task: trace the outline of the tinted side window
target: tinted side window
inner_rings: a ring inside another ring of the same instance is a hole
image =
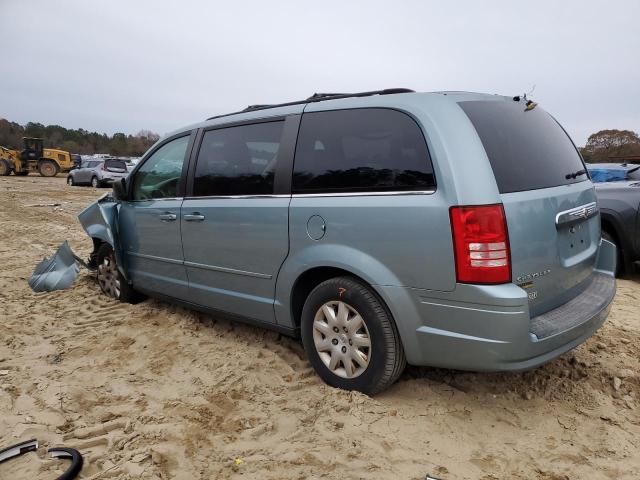
[[[292,189],[293,193],[329,193],[385,191],[405,191],[431,189],[435,184],[432,165],[423,134],[416,122],[407,115],[396,110],[371,108],[307,113],[303,115],[297,145]]]
[[[151,155],[137,171],[133,180],[133,200],[142,200],[154,198],[172,198],[177,196],[177,188],[181,175],[187,147],[189,140],[189,136],[185,136],[171,141],[161,147]]]
[[[569,137],[555,120],[539,107],[526,112],[523,102],[505,101],[469,101],[459,102],[460,106],[470,119],[478,134],[489,159],[500,192],[505,193],[553,187],[587,180],[587,175],[578,176],[574,179],[566,177],[585,168],[579,155]]]
[[[284,122],[278,121],[217,129],[205,132],[197,159],[193,190],[195,196],[217,196],[273,194],[275,169]]]

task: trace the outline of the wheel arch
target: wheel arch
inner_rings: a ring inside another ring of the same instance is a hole
[[[616,243],[617,248],[620,249],[620,257],[622,260],[621,270],[626,272],[630,259],[629,260],[630,247],[629,243],[624,233],[624,227],[619,219],[613,212],[601,211],[601,225],[602,231],[605,231],[613,237]]]
[[[307,291],[309,282],[313,279],[319,279],[316,284],[327,279],[329,274],[353,276],[371,287],[384,302],[390,312],[394,312],[381,292],[380,285],[391,285],[400,286],[401,282],[391,270],[377,259],[366,253],[357,249],[343,245],[314,243],[290,255],[285,261],[279,272],[276,284],[275,303],[277,323],[296,328],[299,323],[296,313],[300,301],[297,293],[295,303],[293,299],[294,288],[298,294],[299,290]]]
[[[290,309],[293,323],[296,328],[300,327],[301,316],[303,307],[307,297],[316,286],[325,281],[337,277],[346,276],[354,278],[375,290],[375,288],[364,279],[348,270],[341,268],[330,266],[316,266],[301,273],[294,283],[291,291],[290,302]],[[386,304],[380,297],[381,301]]]

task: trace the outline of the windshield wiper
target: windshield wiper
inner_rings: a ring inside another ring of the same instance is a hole
[[[579,176],[584,175],[587,173],[586,170],[582,169],[575,172],[567,174],[565,176],[566,179],[574,179],[578,177]]]

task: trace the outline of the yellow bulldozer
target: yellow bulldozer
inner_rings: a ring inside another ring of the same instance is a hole
[[[24,137],[24,149],[20,151],[0,146],[0,176],[10,175],[12,172],[16,175],[22,176],[37,172],[42,176],[47,177],[54,177],[60,172],[68,172],[74,167],[74,163],[70,153],[59,149],[44,148],[42,139],[38,138]]]

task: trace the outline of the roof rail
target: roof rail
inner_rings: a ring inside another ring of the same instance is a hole
[[[384,95],[404,93],[414,93],[414,90],[403,88],[392,88],[388,89],[353,93],[315,93],[306,99],[302,100],[276,104],[263,104],[251,105],[240,111],[231,113],[213,116],[206,119],[210,120],[242,113],[273,108],[317,102],[321,101],[357,97],[361,97],[377,95]]]

